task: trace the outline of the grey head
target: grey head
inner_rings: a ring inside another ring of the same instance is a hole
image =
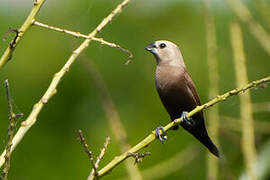
[[[185,66],[182,55],[178,47],[178,46],[171,42],[166,40],[159,40],[152,43],[145,47],[146,50],[150,52],[154,55],[156,59],[157,65],[165,64],[173,66],[179,66],[185,68]]]

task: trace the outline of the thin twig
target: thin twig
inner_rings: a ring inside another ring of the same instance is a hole
[[[101,97],[105,114],[109,123],[109,126],[118,144],[119,144],[121,153],[123,153],[132,147],[128,144],[127,135],[127,133],[123,125],[119,116],[119,114],[111,96],[107,87],[106,83],[103,78],[101,74],[93,62],[89,57],[87,57],[85,53],[83,53],[80,60],[83,64],[83,67],[86,68],[91,76],[90,76],[93,80],[93,82],[97,89]],[[142,176],[139,169],[137,165],[134,165],[133,160],[131,159],[127,159],[129,160],[125,161],[125,165],[127,172],[129,180],[142,180]]]
[[[240,96],[240,111],[242,123],[242,145],[245,162],[248,178],[251,180],[257,180],[256,169],[256,163],[257,157],[256,152],[254,132],[254,126],[252,114],[253,112],[251,102],[250,93],[248,92]],[[231,39],[234,55],[234,60],[235,66],[234,64],[236,74],[236,78],[238,86],[242,86],[248,82],[248,76],[246,66],[246,62],[243,44],[242,35],[241,29],[239,23],[233,22],[230,27]]]
[[[24,33],[28,30],[36,16],[45,0],[40,0],[36,2],[33,7],[27,18],[23,24],[18,31],[16,38],[14,38],[10,44],[12,44],[12,47],[11,45],[6,49],[4,53],[0,59],[0,71],[9,59],[10,61],[12,53],[22,37],[23,37]]]
[[[6,39],[9,33],[15,33],[16,34],[12,41],[11,41],[9,45],[10,47],[10,49],[14,49],[16,44],[16,41],[19,36],[19,30],[18,30],[14,28],[9,28],[7,32],[5,34],[3,38],[3,41],[6,41]],[[9,58],[10,60],[12,57],[12,53]]]
[[[217,94],[219,94],[219,79],[218,68],[217,51],[217,47],[216,32],[214,20],[213,16],[211,15],[210,8],[210,0],[201,0],[204,9],[205,23],[206,29],[206,33],[207,55],[208,72],[209,82],[209,91],[208,95],[209,99],[214,97]],[[210,135],[213,139],[215,143],[219,146],[219,140],[218,136],[219,132],[219,106],[217,105],[213,107],[211,111],[208,111],[207,115],[209,132]],[[219,167],[217,158],[213,157],[211,153],[207,153],[207,179],[218,179],[218,169]]]
[[[102,45],[106,45],[111,47],[116,48],[128,54],[129,55],[128,59],[125,64],[128,64],[133,57],[133,54],[127,49],[123,48],[119,45],[111,42],[105,41],[103,38],[91,37],[88,35],[83,34],[79,32],[76,32],[68,30],[65,29],[52,26],[36,21],[34,21],[33,24],[47,29],[53,30],[59,32],[60,32],[74,36],[78,38],[79,37],[87,39],[93,39],[91,40],[96,41],[102,44]]]
[[[101,160],[105,154],[106,151],[110,142],[110,138],[111,137],[107,136],[102,149],[101,150],[101,151],[98,157],[97,158],[96,162],[95,163],[96,170],[99,166],[99,164]],[[91,171],[89,177],[88,175],[88,180],[92,180],[93,179],[98,175],[97,171],[93,168]]]
[[[6,93],[6,97],[8,106],[8,116],[9,120],[8,135],[7,145],[5,150],[6,150],[5,160],[4,167],[3,167],[1,179],[3,180],[7,180],[9,168],[10,168],[10,162],[11,152],[12,140],[14,135],[15,129],[15,121],[17,116],[19,116],[20,115],[16,115],[13,111],[13,108],[11,100],[9,84],[8,80],[5,80],[4,84],[5,84]]]
[[[97,168],[95,164],[93,156],[92,151],[89,150],[89,148],[88,144],[87,144],[85,139],[81,130],[78,130],[78,134],[80,143],[83,145],[84,150],[87,154],[90,160],[91,166],[92,164],[93,172],[94,176],[97,176],[98,174]]]
[[[75,50],[74,51],[60,71],[55,74],[48,88],[45,93],[39,101],[34,105],[32,110],[30,114],[27,118],[21,125],[19,129],[13,139],[11,148],[11,152],[12,152],[28,131],[35,123],[40,112],[45,104],[55,95],[57,91],[57,87],[64,76],[69,70],[71,66],[75,61],[78,56],[88,47],[92,37],[95,37],[107,24],[111,22],[114,17],[121,12],[124,7],[128,4],[130,0],[125,0],[117,6],[107,17],[103,19],[101,23],[89,34],[89,39],[84,40],[82,44]],[[3,165],[4,161],[4,157],[6,153],[6,151],[5,151],[1,154],[0,159],[0,167]],[[39,4],[45,0],[39,0]],[[1,67],[1,60],[0,62],[0,69]],[[39,6],[38,4],[34,7]]]
[[[243,87],[234,89],[224,94],[220,95],[208,102],[202,105],[198,106],[187,114],[187,117],[190,117],[201,111],[210,107],[216,104],[226,100],[228,98],[240,94],[238,93],[243,93],[247,90],[251,88],[256,87],[263,83],[270,82],[270,76],[268,76],[264,78],[259,80],[253,81],[248,84],[244,85]],[[128,153],[134,153],[142,149],[150,144],[156,139],[155,132],[156,131],[152,131],[152,133],[150,134],[145,138],[126,152],[116,157],[98,172],[99,176],[97,177],[101,177],[110,172],[119,164],[128,158]],[[172,127],[181,123],[181,118],[179,118],[170,123],[163,127],[166,133],[171,127]],[[164,132],[160,131],[161,135]]]
[[[106,151],[110,142],[110,138],[111,137],[107,136],[102,149],[101,150],[101,151],[98,157],[97,158],[95,165],[97,167],[99,167],[99,164],[101,160],[105,154]]]

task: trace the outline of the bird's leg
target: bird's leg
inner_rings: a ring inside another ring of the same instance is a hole
[[[192,118],[187,117],[188,112],[184,111],[183,111],[181,116],[181,120],[180,124],[185,128],[190,129],[195,125],[195,123]]]
[[[162,144],[164,144],[164,140],[167,140],[167,136],[165,131],[163,127],[162,126],[158,126],[155,130],[155,136],[159,139]],[[159,132],[162,131],[162,133]]]

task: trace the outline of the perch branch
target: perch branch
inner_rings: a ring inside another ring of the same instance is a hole
[[[84,52],[81,57],[80,62],[82,62],[84,67],[88,70],[90,76],[93,80],[93,82],[99,93],[101,97],[105,114],[109,123],[110,128],[114,136],[120,147],[121,154],[122,153],[123,153],[132,147],[128,144],[127,135],[127,133],[123,125],[119,116],[119,114],[107,87],[106,83],[103,78],[101,74],[93,62],[89,57],[88,58]],[[125,165],[127,172],[129,180],[142,180],[142,176],[137,165],[134,165],[132,159],[127,159],[129,160],[125,161]]]
[[[187,117],[190,117],[201,111],[210,107],[219,102],[224,101],[228,98],[232,96],[237,95],[242,92],[244,92],[249,89],[257,86],[263,83],[268,82],[270,81],[270,76],[268,76],[264,78],[259,80],[253,81],[240,88],[237,88],[230,91],[222,95],[220,95],[208,102],[202,105],[198,106],[194,109],[188,113]],[[117,156],[110,162],[98,172],[98,177],[101,177],[108,173],[115,167],[127,158],[129,153],[134,153],[147,146],[151,143],[156,139],[155,133],[154,131],[150,134],[144,139],[127,151],[119,156]],[[181,123],[181,119],[179,118],[168,124],[164,127],[165,132],[169,130],[172,127]]]
[[[28,30],[36,16],[45,0],[39,0],[35,2],[33,7],[30,13],[25,21],[18,31],[18,34],[15,39],[14,37],[14,42],[12,39],[12,47],[11,45],[8,47],[7,48],[0,59],[0,70],[2,69],[5,64],[6,64],[8,60],[10,60],[12,56],[12,52],[13,52],[15,48],[18,44],[21,39],[26,31]]]
[[[106,41],[103,38],[91,37],[88,35],[83,34],[79,32],[76,32],[60,28],[52,26],[36,21],[34,21],[33,24],[47,29],[53,30],[59,32],[60,32],[74,36],[78,38],[79,37],[87,39],[92,39],[90,40],[96,41],[102,44],[102,45],[106,45],[110,47],[116,48],[128,54],[129,55],[128,59],[130,59],[125,63],[128,64],[133,57],[133,54],[127,49],[121,47],[120,45]]]
[[[204,17],[206,29],[206,34],[207,56],[208,71],[209,83],[209,91],[208,95],[209,99],[213,98],[216,94],[219,94],[219,77],[218,70],[217,49],[216,32],[214,19],[210,11],[210,0],[201,0],[204,10]],[[219,109],[218,105],[215,105],[207,114],[209,133],[212,138],[217,146],[219,146],[219,141],[218,136],[219,132]],[[218,167],[219,167],[217,158],[213,157],[211,153],[207,153],[207,179],[218,179]]]
[[[102,149],[101,150],[101,151],[98,157],[97,158],[96,163],[95,161],[95,166],[93,166],[97,169],[99,166],[99,164],[101,160],[105,154],[105,152],[107,149],[110,142],[110,138],[111,137],[107,136],[104,144]],[[90,173],[90,175],[89,175],[87,180],[92,180],[98,175],[97,171],[93,168]]]
[[[89,43],[91,42],[91,38],[95,36],[109,23],[110,23],[115,16],[116,15],[121,12],[124,7],[128,4],[130,0],[125,0],[117,6],[107,17],[103,19],[101,23],[89,34],[90,39],[85,39],[81,45],[75,50],[74,51],[60,71],[55,74],[48,88],[45,93],[42,97],[33,107],[32,111],[25,121],[23,122],[22,123],[19,129],[15,135],[12,142],[11,151],[9,152],[12,152],[28,131],[35,123],[40,112],[45,104],[56,94],[58,85],[71,66],[75,61],[78,56],[82,53],[84,49],[88,47]],[[3,165],[6,152],[5,150],[1,155],[0,158],[0,167]],[[37,3],[43,2],[43,0],[41,0]]]
[[[240,110],[242,125],[242,145],[245,162],[246,170],[247,170],[247,174],[250,180],[257,180],[256,171],[256,158],[257,160],[256,152],[254,132],[254,126],[252,114],[253,112],[251,102],[250,94],[248,91],[246,94],[240,95]],[[235,69],[236,74],[236,78],[238,86],[242,86],[248,82],[248,76],[246,66],[246,61],[244,51],[241,28],[238,23],[235,22],[230,25],[231,40],[233,49]]]

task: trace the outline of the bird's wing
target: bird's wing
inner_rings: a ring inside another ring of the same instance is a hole
[[[215,156],[219,157],[219,153],[218,149],[214,144],[208,135],[205,125],[204,120],[203,111],[198,112],[200,113],[195,114],[192,118],[192,119],[196,119],[197,124],[193,127],[190,129],[186,129],[183,125],[183,129],[184,128],[188,131],[196,138],[208,148]],[[195,85],[187,71],[185,74],[185,80],[187,81],[188,89],[192,92],[193,98],[196,102],[197,105],[201,105],[201,104]]]
[[[187,81],[186,85],[187,83],[187,88],[193,93],[191,93],[193,97],[193,98],[195,101],[197,105],[201,105],[201,102],[199,97],[194,83],[191,78],[191,77],[187,71],[186,72],[185,74],[184,72],[185,76],[185,80]]]

